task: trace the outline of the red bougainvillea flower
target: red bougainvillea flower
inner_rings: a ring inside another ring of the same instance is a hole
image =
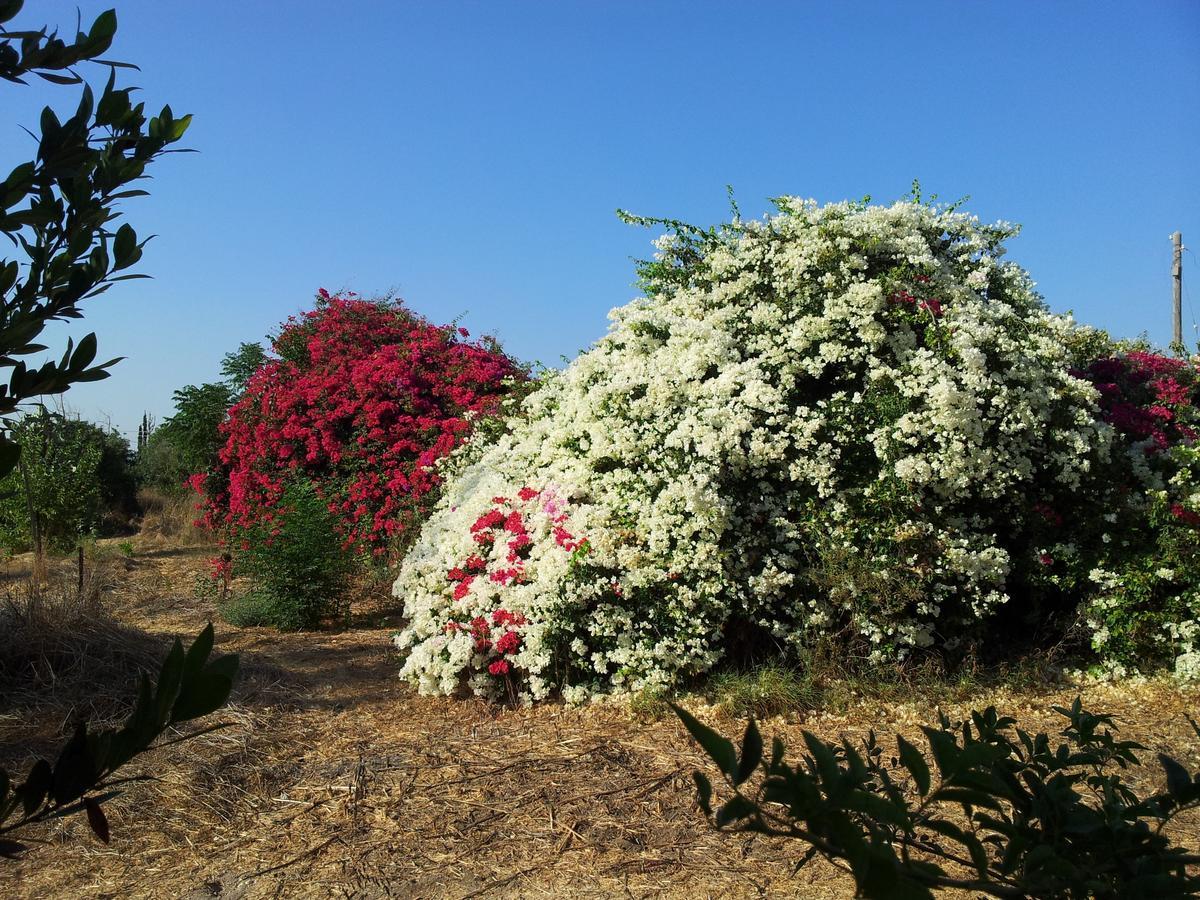
[[[1145,441],[1146,453],[1153,454],[1167,450],[1176,444],[1193,442],[1196,436],[1191,428],[1180,422],[1181,412],[1193,416],[1200,397],[1200,379],[1195,364],[1187,360],[1141,351],[1134,351],[1122,355],[1096,360],[1085,371],[1072,373],[1093,383],[1100,396],[1099,403],[1103,417],[1123,435],[1136,441]]]
[[[566,502],[553,487],[542,491],[526,485],[518,491],[514,500],[500,495],[490,499],[492,505],[479,514],[469,528],[472,539],[480,549],[446,571],[446,581],[453,585],[452,594],[456,602],[470,596],[472,582],[478,577],[484,591],[508,591],[510,586],[527,583],[526,569],[535,541],[529,529],[543,511],[550,519],[549,523],[542,522],[538,529],[539,540],[553,539],[556,545],[569,553],[587,554],[588,540],[578,538],[565,528],[570,520]],[[521,630],[528,623],[523,613],[496,607],[487,617],[477,616],[468,623],[452,621],[443,626],[446,634],[469,633],[477,656],[473,664],[475,671],[509,679],[517,664],[514,659],[524,646]],[[623,589],[614,582],[610,587],[615,596],[620,597]]]
[[[433,325],[396,301],[365,301],[353,295],[332,295],[321,289],[316,309],[287,321],[273,342],[274,357],[254,374],[223,426],[222,472],[193,476],[192,487],[206,494],[204,524],[215,529],[241,529],[263,523],[276,508],[287,480],[298,475],[309,479],[340,520],[345,544],[382,555],[406,532],[423,521],[439,479],[431,466],[467,438],[474,420],[494,413],[512,383],[525,377],[517,365],[490,342],[468,342],[466,329]]]

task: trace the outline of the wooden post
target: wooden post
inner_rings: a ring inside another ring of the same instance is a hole
[[[1181,232],[1177,231],[1171,235],[1174,249],[1173,258],[1173,337],[1172,346],[1183,349],[1182,318],[1182,241]]]
[[[77,594],[81,600],[83,596],[84,580],[84,548],[81,543],[78,547],[78,554],[77,559],[78,563],[77,582]]]

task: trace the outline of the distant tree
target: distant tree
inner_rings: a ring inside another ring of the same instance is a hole
[[[221,372],[224,379],[238,397],[245,393],[251,377],[268,361],[268,357],[262,345],[256,342],[252,343],[242,342],[237,350],[224,356],[222,361]]]
[[[222,381],[198,385],[188,385],[174,392],[175,412],[148,436],[138,460],[139,471],[144,482],[167,491],[184,490],[186,478],[195,473],[207,471],[218,464],[218,452],[225,441],[218,431],[236,397],[235,389]]]
[[[128,443],[119,434],[90,422],[42,408],[9,424],[15,438],[24,449],[17,469],[0,478],[0,539],[11,549],[33,549],[39,560],[45,551],[71,549],[83,535],[101,532],[108,516],[132,513],[134,486]]]
[[[155,428],[155,419],[149,412],[145,412],[139,426],[137,438],[137,452],[139,457],[145,448],[150,436],[153,432]]]
[[[32,397],[62,393],[75,383],[104,379],[116,359],[95,365],[97,343],[94,333],[68,343],[62,359],[29,367],[22,358],[48,349],[36,341],[49,322],[81,318],[80,305],[122,280],[147,276],[123,273],[140,260],[145,244],[129,224],[115,225],[121,201],[147,193],[130,185],[144,177],[146,167],[183,136],[192,117],[176,118],[168,105],[155,117],[147,119],[143,103],[132,103],[133,88],[115,88],[116,68],[130,65],[99,59],[111,45],[118,23],[113,9],[102,13],[87,32],[78,32],[73,42],[63,41],[55,30],[12,30],[6,26],[23,8],[23,0],[0,0],[0,78],[21,85],[32,74],[57,85],[84,85],[76,112],[64,122],[48,106],[41,114],[34,159],[17,165],[0,185],[0,228],[23,258],[0,258],[0,368],[11,369],[7,385],[0,384],[0,478],[15,468],[20,449],[7,419]],[[85,60],[111,67],[109,79],[98,101],[74,67]]]

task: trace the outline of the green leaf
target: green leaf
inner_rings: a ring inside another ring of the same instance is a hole
[[[738,767],[737,755],[733,743],[706,726],[685,710],[673,703],[669,703],[671,707],[684,724],[687,730],[723,773],[732,780],[736,778]]]
[[[117,29],[117,17],[114,9],[110,9],[101,13],[94,22],[88,34],[88,45],[104,44],[90,54],[95,55],[101,53],[109,47]]]
[[[909,742],[899,735],[897,739],[900,761],[912,777],[920,795],[925,796],[929,792],[931,784],[931,777],[929,768],[921,753]]]
[[[47,72],[35,72],[39,77],[46,81],[61,85],[78,85],[82,80],[79,76],[71,75],[64,75]]]
[[[71,371],[82,372],[94,361],[97,351],[97,339],[95,333],[89,333],[81,339],[71,358],[70,365]]]
[[[10,21],[19,13],[23,6],[23,0],[0,0],[0,24]]]
[[[114,237],[113,250],[116,269],[124,268],[132,262],[131,258],[137,247],[137,238],[135,230],[129,224],[122,224]]]
[[[209,663],[202,673],[184,682],[173,708],[170,721],[174,723],[186,721],[207,715],[225,704],[231,692],[239,666],[239,658],[232,653]]]

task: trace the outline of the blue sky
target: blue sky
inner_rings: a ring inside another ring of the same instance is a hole
[[[608,310],[636,296],[630,257],[647,255],[652,234],[618,222],[615,207],[707,224],[726,218],[725,184],[733,184],[744,215],[765,213],[770,195],[793,194],[830,201],[869,195],[888,202],[906,193],[913,177],[946,200],[970,194],[967,210],[1025,225],[1009,255],[1030,270],[1051,307],[1124,335],[1169,340],[1171,231],[1200,248],[1200,2],[871,3],[669,2],[198,2],[137,0],[118,4],[119,30],[111,56],[142,67],[126,79],[143,87],[147,103],[196,116],[186,143],[198,151],[156,163],[150,197],[129,203],[128,219],[143,234],[156,233],[140,268],[155,280],[124,283],[85,308],[86,319],[50,336],[98,332],[102,355],[127,357],[106,381],[72,389],[68,406],[131,434],[144,410],[168,416],[175,387],[215,379],[221,356],[309,305],[317,288],[397,293],[427,317],[497,334],[516,356],[555,365],[603,335]],[[72,88],[0,86],[6,102],[0,129],[0,165],[13,165],[33,152],[18,123],[32,126],[45,101],[64,111],[76,102]],[[30,0],[14,26],[56,23],[72,31],[77,3]],[[1197,256],[1185,254],[1185,333],[1200,310]],[[78,0],[85,22],[112,4]]]

